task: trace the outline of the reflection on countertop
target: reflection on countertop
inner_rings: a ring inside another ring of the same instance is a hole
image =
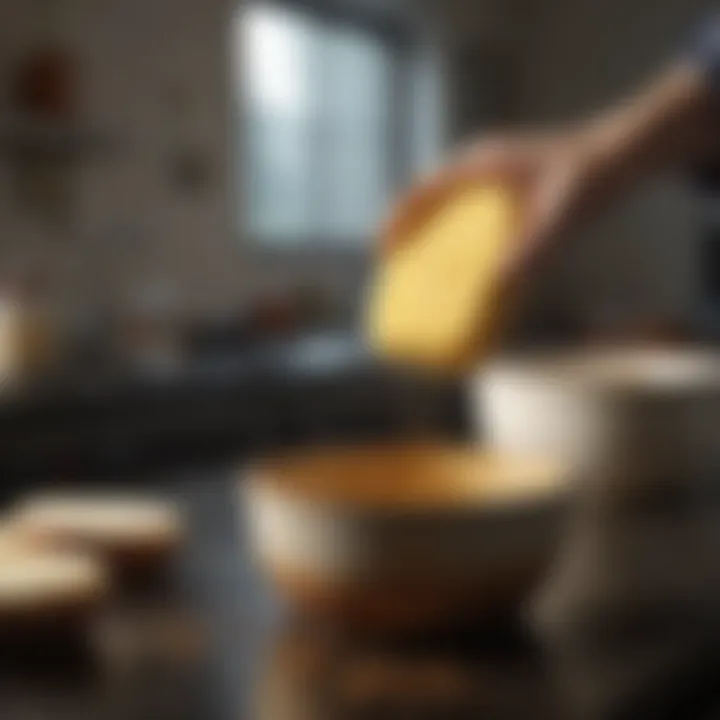
[[[416,718],[444,720],[448,718],[553,718],[553,700],[542,655],[519,630],[511,625],[449,635],[401,640],[344,636],[289,620],[279,631],[259,670],[255,695],[255,719],[260,720],[349,720],[357,718]]]

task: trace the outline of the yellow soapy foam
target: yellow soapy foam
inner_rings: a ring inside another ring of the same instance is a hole
[[[464,189],[406,238],[400,238],[397,250],[381,263],[369,299],[367,330],[370,344],[379,354],[395,359],[428,366],[451,368],[462,367],[480,359],[494,332],[498,319],[499,272],[508,254],[517,212],[512,195],[504,187],[482,186]]]

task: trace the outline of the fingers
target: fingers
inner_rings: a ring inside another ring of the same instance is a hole
[[[485,181],[519,183],[528,170],[527,153],[519,151],[521,146],[503,141],[487,141],[479,145],[463,149],[440,171],[417,185],[399,202],[381,233],[381,253],[391,252],[430,217],[461,188],[471,184]]]

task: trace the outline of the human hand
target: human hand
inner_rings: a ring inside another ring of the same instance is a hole
[[[492,137],[462,148],[444,167],[414,188],[399,204],[381,236],[381,250],[389,253],[406,237],[450,197],[464,186],[482,183],[503,183],[516,193],[519,201],[518,225],[515,231],[516,238],[503,273],[503,283],[514,283],[527,277],[537,264],[546,260],[576,226],[584,220],[611,192],[620,176],[619,167],[610,151],[589,132],[560,131],[533,135],[516,135]]]

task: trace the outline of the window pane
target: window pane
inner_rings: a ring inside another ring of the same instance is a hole
[[[257,3],[240,14],[241,80],[246,133],[240,162],[247,177],[247,225],[254,237],[288,243],[319,238],[331,242],[364,240],[373,234],[390,195],[394,159],[390,157],[392,116],[393,51],[381,37],[340,21],[323,20],[313,15]]]
[[[391,163],[388,153],[389,144],[391,67],[389,53],[383,44],[372,35],[342,27],[334,27],[329,34],[327,44],[327,78],[323,104],[326,181],[325,207],[321,226],[324,234],[341,239],[355,239],[365,237],[373,232],[387,198]]]
[[[311,174],[313,152],[310,140],[317,104],[317,87],[313,80],[319,36],[318,27],[302,15],[270,7],[256,6],[247,9],[243,16],[243,81],[246,100],[247,141],[244,145],[249,176],[249,200],[250,226],[255,233],[293,240],[311,232],[311,190],[306,180]]]
[[[437,162],[442,153],[446,118],[442,111],[446,106],[443,80],[444,68],[439,53],[430,49],[417,53],[413,76],[413,112],[415,127],[412,137],[411,158],[413,162],[413,174],[423,174],[429,171]]]

